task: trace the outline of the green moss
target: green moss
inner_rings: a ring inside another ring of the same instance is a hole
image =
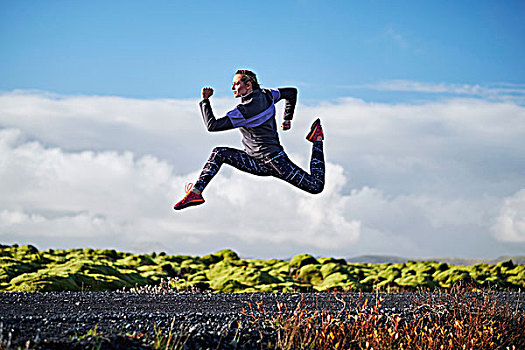
[[[433,275],[433,280],[437,283],[442,287],[449,288],[455,283],[462,281],[473,281],[473,280],[468,271],[464,268],[457,267],[453,267],[448,270],[444,271],[436,271]]]
[[[504,261],[497,264],[496,263],[496,267],[498,267],[502,270],[504,270],[513,269],[515,266],[512,260],[507,260],[509,261]]]
[[[321,257],[323,258],[319,258],[318,261],[319,263],[324,265],[325,264],[333,263],[341,265],[346,265],[347,263],[347,261],[346,260],[341,258],[339,259],[334,258],[330,257]]]
[[[279,277],[284,277],[288,276],[289,272],[289,263],[287,262],[282,262],[274,264],[270,272],[269,273],[274,276]]]
[[[184,261],[180,263],[180,266],[183,267],[190,267],[199,270],[206,268],[207,266],[198,259],[194,259],[190,258],[190,259]]]
[[[290,269],[295,268],[299,269],[300,268],[307,265],[314,264],[319,264],[319,263],[312,255],[308,254],[300,254],[298,255],[293,257],[290,261],[289,265]]]
[[[406,275],[406,276],[398,278],[394,280],[395,284],[402,287],[415,289],[420,288],[430,288],[432,289],[438,286],[438,284],[432,280],[425,277],[421,275]]]
[[[116,250],[113,249],[109,250],[103,250],[99,253],[108,259],[113,261],[118,259],[122,257],[122,254],[119,254]]]
[[[223,292],[240,292],[248,288],[248,285],[246,285],[238,281],[238,280],[226,277],[227,278],[217,280],[213,280],[210,284],[210,286],[213,290]]]
[[[513,285],[518,287],[525,288],[525,278],[524,278],[521,276],[510,276],[507,280],[509,283]]]
[[[216,253],[216,255],[222,257],[222,260],[230,261],[235,260],[239,260],[239,258],[238,254],[233,251],[229,249],[225,249]]]
[[[436,265],[432,262],[420,262],[414,266],[413,265],[413,269],[416,271],[416,275],[431,275],[437,271],[438,270]]]
[[[382,283],[384,284],[392,282],[397,278],[401,277],[403,274],[403,270],[396,266],[392,265],[390,265],[384,270],[379,272],[378,275],[379,279],[383,281],[387,281],[386,283]]]
[[[350,277],[346,274],[336,272],[331,274],[324,279],[322,283],[316,286],[316,290],[320,291],[324,291],[344,289],[349,289],[355,287],[356,283],[350,279]]]
[[[321,272],[321,265],[315,265],[309,264],[311,265],[306,265],[300,268],[298,272],[298,276],[300,280],[305,281],[315,286],[316,285],[321,284],[323,280],[323,276]]]
[[[288,263],[284,261],[279,259],[268,259],[270,260],[265,260],[264,263],[270,266],[275,266],[285,264],[287,264]],[[255,261],[259,261],[261,260],[253,259]]]
[[[201,271],[194,274],[187,276],[186,280],[189,281],[195,282],[196,281],[207,281],[208,279],[206,272],[202,271]]]
[[[40,265],[36,263],[27,262],[23,262],[9,257],[2,257],[0,260],[0,282],[9,282],[13,278],[22,274],[27,273],[33,272],[37,271]]]
[[[20,291],[33,292],[37,291],[41,292],[60,291],[66,291],[71,290],[78,291],[82,290],[82,286],[77,285],[74,279],[70,276],[53,276],[39,275],[37,279],[32,276],[26,276],[24,275],[17,278],[11,282],[11,285],[8,291]]]
[[[328,263],[323,263],[323,264],[320,269],[322,275],[323,280],[332,274],[337,273],[348,274],[348,269],[347,271],[346,265],[342,265],[335,262],[326,262]]]
[[[118,264],[123,265],[137,267],[147,265],[155,265],[154,261],[150,256],[141,254],[142,255],[131,255],[117,261]]]
[[[262,271],[251,266],[240,266],[233,261],[228,261],[224,260],[215,264],[205,273],[208,280],[212,281],[210,285],[212,289],[225,292],[229,290],[233,284],[225,284],[227,280],[234,281],[246,286],[258,286],[262,285],[282,282],[282,280],[264,271]],[[223,286],[227,286],[227,289],[224,289]]]
[[[229,249],[225,249],[213,254],[207,255],[202,257],[200,260],[202,263],[208,266],[212,264],[214,264],[224,260],[225,261],[234,261],[239,260],[239,258],[237,254],[231,250]]]
[[[316,259],[310,254],[301,254],[288,261],[280,260],[240,259],[236,253],[227,249],[202,257],[160,254],[132,254],[113,250],[77,249],[40,251],[32,245],[18,246],[0,246],[0,291],[34,291],[85,290],[92,291],[113,290],[157,283],[161,278],[176,277],[180,279],[171,282],[178,289],[192,288],[209,289],[219,292],[236,291],[278,291],[289,292],[293,291],[358,290],[371,290],[378,287],[397,286],[410,289],[419,288],[448,288],[460,281],[469,281],[482,287],[519,289],[525,287],[525,265],[517,265],[509,260],[494,265],[484,264],[469,266],[452,266],[434,261],[420,262],[409,262],[405,264],[347,264],[344,260],[327,257]]]
[[[19,247],[16,249],[17,253],[17,255],[28,255],[39,254],[39,250],[35,247],[31,245],[24,245],[20,247]]]

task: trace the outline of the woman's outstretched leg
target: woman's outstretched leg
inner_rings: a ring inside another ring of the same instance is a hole
[[[303,190],[313,194],[317,194],[323,191],[325,180],[325,167],[323,145],[324,134],[318,118],[313,124],[311,130],[306,138],[313,143],[310,164],[310,175],[292,162],[283,151],[275,157],[269,160],[269,164],[275,171],[275,176]]]
[[[204,200],[201,193],[218,172],[224,163],[228,164],[242,171],[261,176],[268,176],[272,174],[271,169],[267,167],[264,163],[250,156],[245,152],[237,149],[226,147],[215,147],[212,152],[200,175],[198,180],[193,187],[193,189],[187,189],[187,193],[185,197],[173,207],[176,211],[191,206],[203,204]]]
[[[305,171],[291,161],[286,154],[282,152],[268,163],[274,169],[274,176],[279,178],[291,184],[300,189],[313,194],[317,194],[323,191],[325,179],[325,170],[323,156],[323,147],[322,140],[314,143],[312,151],[312,157],[310,163],[310,174]]]
[[[194,188],[199,191],[203,191],[209,183],[218,172],[221,166],[225,163],[239,170],[260,176],[266,176],[270,175],[269,170],[262,162],[250,156],[244,151],[227,147],[216,147],[212,152],[199,177],[198,181],[195,183]]]

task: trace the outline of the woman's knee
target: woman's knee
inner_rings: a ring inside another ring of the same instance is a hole
[[[215,147],[212,151],[212,153],[217,154],[224,154],[226,151],[227,153],[228,147]]]
[[[324,189],[324,183],[319,183],[321,184],[317,184],[315,187],[311,188],[309,192],[312,194],[317,194],[321,193]]]
[[[317,194],[321,193],[324,189],[324,183],[312,183],[307,186],[296,186],[311,194]]]

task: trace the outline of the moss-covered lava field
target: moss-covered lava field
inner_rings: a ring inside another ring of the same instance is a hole
[[[66,291],[112,291],[158,285],[162,282],[171,290],[203,290],[219,292],[259,292],[338,291],[408,290],[449,288],[459,281],[465,281],[477,287],[504,290],[522,290],[525,286],[525,265],[515,265],[511,260],[493,264],[482,264],[457,266],[435,261],[410,261],[406,263],[384,264],[348,263],[344,260],[329,257],[317,258],[307,254],[301,254],[288,260],[241,259],[231,249],[200,257],[176,255],[168,255],[164,253],[136,254],[107,250],[85,249],[51,250],[41,251],[30,245],[0,246],[0,292],[25,291],[29,292]]]

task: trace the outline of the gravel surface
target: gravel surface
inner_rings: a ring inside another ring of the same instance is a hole
[[[398,316],[404,319],[411,319],[416,315],[428,316],[437,310],[426,305],[429,298],[441,297],[446,299],[447,295],[424,293],[347,293],[343,294],[323,293],[202,293],[142,294],[111,292],[97,293],[62,292],[58,293],[0,293],[0,348],[25,349],[27,345],[32,349],[151,349],[151,341],[168,335],[171,328],[174,334],[190,336],[185,341],[185,349],[259,349],[270,343],[276,344],[276,331],[263,322],[264,316],[293,312],[299,304],[309,311],[320,310],[335,312],[344,309],[352,313],[362,309],[366,299],[366,310],[371,310],[379,302],[381,306],[378,310],[387,316]],[[494,293],[497,300],[507,305],[518,312],[525,312],[524,293]]]

